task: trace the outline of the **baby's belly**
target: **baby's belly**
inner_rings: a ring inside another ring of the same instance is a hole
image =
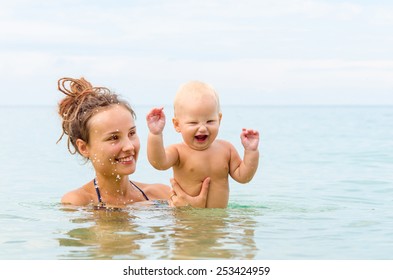
[[[227,207],[229,196],[229,188],[228,179],[219,179],[211,178],[207,199],[207,208],[223,208]],[[181,179],[176,179],[184,191],[189,195],[194,196],[198,196],[200,193],[203,180],[204,179],[190,180],[192,178],[185,178]]]

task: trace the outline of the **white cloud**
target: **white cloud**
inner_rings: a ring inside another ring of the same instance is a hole
[[[314,95],[322,98],[320,102],[339,100],[350,93],[363,94],[369,92],[369,97],[378,102],[378,90],[386,102],[385,93],[393,89],[393,81],[390,76],[393,71],[393,60],[385,61],[305,60],[252,59],[217,61],[171,60],[163,58],[143,58],[124,56],[109,56],[97,58],[96,56],[67,56],[60,58],[42,53],[33,53],[16,54],[8,53],[0,56],[0,60],[4,62],[0,69],[0,75],[10,83],[19,93],[26,84],[22,83],[27,76],[30,88],[24,91],[26,101],[31,101],[49,104],[61,95],[55,95],[57,79],[63,76],[79,77],[84,76],[94,84],[101,86],[107,86],[130,99],[136,104],[150,104],[154,102],[161,104],[170,104],[174,94],[179,84],[192,79],[203,80],[212,84],[222,95],[223,104],[238,102],[239,93],[252,104],[278,102],[282,103],[299,101],[299,99],[275,100],[270,99],[261,100],[260,94],[275,94],[279,96],[298,94]],[[327,97],[328,92],[340,94],[340,99]],[[40,89],[40,95],[31,96],[27,92],[36,91]],[[13,102],[20,102],[19,96],[13,96]],[[45,94],[50,94],[50,98],[44,98]],[[325,96],[318,95],[319,91]]]
[[[26,40],[45,42],[51,43],[55,42],[84,43],[92,42],[109,43],[110,40],[104,40],[103,37],[109,38],[113,43],[124,43],[152,39],[161,39],[198,36],[214,32],[247,32],[272,30],[273,26],[264,26],[265,23],[271,23],[265,19],[288,17],[292,22],[292,17],[325,18],[342,18],[349,19],[361,12],[362,8],[357,5],[346,3],[334,3],[322,1],[299,0],[267,1],[187,1],[174,0],[159,2],[141,2],[132,4],[125,2],[106,4],[90,2],[90,6],[78,1],[62,1],[58,3],[50,1],[33,2],[25,1],[10,1],[3,7],[9,16],[0,21],[0,25],[8,28],[1,28],[0,34],[2,38],[17,39],[21,36]],[[24,10],[30,8],[34,11],[30,14]],[[291,23],[285,27],[290,29],[293,27]]]
[[[103,85],[113,86],[123,92],[145,92],[143,96],[137,96],[137,102],[145,102],[160,92],[163,103],[168,95],[172,94],[179,84],[190,79],[203,79],[213,84],[229,98],[243,91],[249,92],[249,100],[259,100],[260,93],[278,93],[284,95],[290,93],[315,92],[363,92],[365,97],[369,93],[392,91],[393,86],[391,80],[393,56],[391,52],[393,41],[391,34],[393,9],[392,4],[376,4],[372,2],[295,0],[267,1],[179,1],[119,1],[111,3],[107,1],[17,1],[5,1],[0,12],[0,72],[2,78],[16,85],[18,91],[24,92],[24,102],[32,102],[33,98],[26,93],[30,91],[29,85],[42,89],[39,95],[34,97],[34,102],[48,103],[53,102],[52,90],[57,79],[64,75],[84,76]],[[13,96],[6,102],[17,103],[22,99]],[[333,99],[320,96],[320,102]],[[386,101],[385,94],[381,100]]]
[[[393,24],[393,6],[388,7],[384,6],[386,7],[377,7],[373,8],[373,12],[371,13],[370,14],[370,18],[371,22],[378,26],[387,26],[385,25],[392,26]]]

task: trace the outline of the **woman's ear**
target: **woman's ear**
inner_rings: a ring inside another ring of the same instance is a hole
[[[178,119],[177,118],[173,118],[172,120],[174,127],[176,131],[176,132],[180,133],[181,132]]]
[[[89,158],[89,150],[87,146],[87,144],[84,140],[80,139],[77,139],[76,141],[76,145],[80,154],[84,157],[87,158]]]

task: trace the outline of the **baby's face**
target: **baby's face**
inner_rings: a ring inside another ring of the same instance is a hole
[[[214,141],[218,134],[221,119],[221,115],[215,98],[211,96],[205,96],[202,98],[193,100],[189,102],[183,102],[176,110],[176,116],[173,121],[176,131],[181,133],[184,141],[190,148],[197,150],[206,150]]]

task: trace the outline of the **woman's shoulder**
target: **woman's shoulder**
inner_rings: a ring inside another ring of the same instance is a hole
[[[87,189],[90,183],[87,183],[87,184],[79,188],[73,190],[63,195],[61,202],[63,204],[69,204],[77,206],[82,206],[87,205],[93,201],[93,198],[91,194]]]
[[[169,199],[170,193],[170,187],[164,184],[154,183],[155,184],[150,184],[138,182],[133,182],[139,187],[140,187],[150,200],[167,199]]]

